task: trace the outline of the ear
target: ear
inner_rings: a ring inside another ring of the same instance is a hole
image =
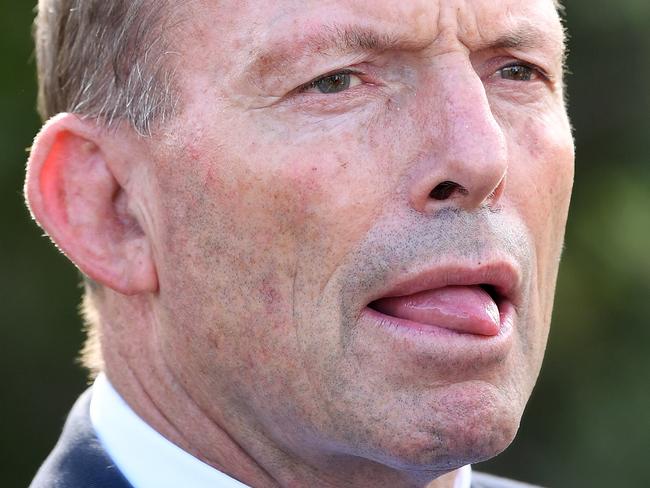
[[[92,121],[82,120],[73,114],[61,114],[47,122],[35,140],[28,163],[25,190],[27,202],[33,216],[54,242],[81,271],[95,281],[123,294],[130,295],[156,291],[159,286],[149,240],[134,213],[132,197],[119,182],[125,175],[116,176],[128,165],[128,161],[120,161],[121,155],[130,153],[128,146],[134,143],[130,140],[120,140],[119,132],[108,134]]]

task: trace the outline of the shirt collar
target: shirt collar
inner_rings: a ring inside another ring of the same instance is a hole
[[[105,374],[100,374],[94,382],[90,408],[91,422],[101,443],[120,471],[135,488],[176,488],[180,486],[191,486],[195,488],[251,488],[221,472],[196,458],[168,440],[143,421],[126,403],[112,386]],[[459,469],[454,484],[454,488],[471,488],[471,467],[467,465]]]
[[[466,465],[457,470],[456,478],[454,484],[454,488],[471,488],[471,482],[472,472],[471,465]]]
[[[190,486],[194,488],[250,488],[201,461],[168,440],[148,425],[132,410],[115,390],[104,374],[100,374],[95,381],[90,406],[90,418],[97,435],[108,454],[125,477],[136,488],[177,488],[181,486]]]

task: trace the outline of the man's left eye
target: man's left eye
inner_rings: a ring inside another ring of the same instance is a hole
[[[538,70],[530,66],[522,64],[515,64],[517,65],[512,65],[501,68],[498,72],[501,78],[503,79],[515,81],[530,81],[537,78],[540,74]]]
[[[342,92],[362,83],[360,77],[349,71],[343,71],[321,77],[303,86],[300,90],[302,92],[312,92],[324,94],[334,94]]]

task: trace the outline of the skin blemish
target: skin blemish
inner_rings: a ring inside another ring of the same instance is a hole
[[[217,169],[212,166],[210,166],[207,171],[205,178],[205,187],[210,188],[220,188],[224,187],[222,179],[218,173]]]
[[[267,311],[272,311],[274,303],[279,302],[280,294],[277,289],[273,286],[273,282],[271,278],[262,281],[260,289],[260,295],[264,304],[266,305]]]
[[[189,157],[192,161],[199,161],[201,158],[201,151],[196,147],[190,144],[187,148],[187,153]]]

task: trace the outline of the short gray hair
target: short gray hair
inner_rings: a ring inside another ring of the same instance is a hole
[[[69,112],[96,119],[108,126],[119,120],[128,121],[140,134],[150,134],[153,123],[169,117],[174,108],[173,71],[165,58],[169,54],[165,32],[169,29],[168,0],[39,0],[34,33],[39,84],[39,111],[43,120],[62,112]]]
[[[177,98],[168,47],[171,15],[170,0],[39,0],[34,32],[39,86],[38,108],[43,121],[63,111],[93,119],[106,127],[123,120],[142,135],[150,135],[155,124],[161,124],[173,114]],[[87,338],[81,354],[81,361],[94,375],[104,368],[100,340],[100,320],[92,299],[102,290],[99,285],[84,277],[85,294],[81,309],[86,323]]]

